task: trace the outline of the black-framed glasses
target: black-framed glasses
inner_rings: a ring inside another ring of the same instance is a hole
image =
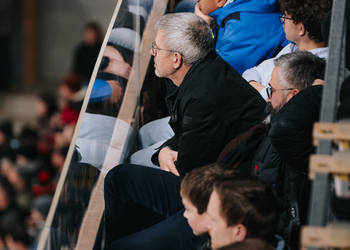
[[[153,54],[154,56],[157,52],[158,51],[162,50],[166,51],[175,52],[172,50],[164,49],[160,48],[156,45],[155,41],[153,41],[151,47],[152,56]]]
[[[288,17],[284,15],[281,15],[279,18],[281,24],[284,24],[286,19],[289,20],[295,20],[292,18]]]
[[[296,89],[294,88],[288,88],[278,89],[274,89],[269,83],[269,85],[266,89],[266,91],[268,98],[271,98],[273,93],[276,91],[288,91]]]

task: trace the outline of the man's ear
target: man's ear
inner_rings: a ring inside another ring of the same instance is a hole
[[[247,234],[247,230],[245,226],[241,224],[238,224],[232,228],[232,236],[235,242],[243,241],[246,238]]]
[[[297,95],[300,91],[300,90],[296,88],[292,90],[291,91],[293,96]]]
[[[219,8],[223,7],[226,3],[227,0],[216,0],[216,4],[218,8]]]
[[[290,91],[289,92],[287,95],[287,102],[300,92],[300,90],[296,88]]]
[[[174,52],[173,63],[175,69],[179,69],[181,66],[183,62],[183,59],[181,54],[177,52]]]
[[[299,32],[298,33],[300,37],[301,35],[301,37],[306,35],[307,33],[306,29],[304,24],[300,22],[299,24],[298,22],[298,26]]]

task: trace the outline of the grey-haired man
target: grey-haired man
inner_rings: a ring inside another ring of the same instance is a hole
[[[165,142],[154,156],[160,165],[160,169],[149,168],[137,165],[120,165],[111,170],[107,175],[105,181],[105,211],[107,239],[107,243],[111,249],[192,249],[198,243],[198,239],[194,236],[183,215],[183,207],[179,193],[182,176],[193,169],[216,161],[219,154],[228,141],[261,121],[265,102],[255,90],[228,64],[212,51],[213,40],[209,26],[202,19],[191,13],[179,13],[162,16],[157,25],[157,33],[151,49],[155,64],[155,71],[158,76],[168,78],[176,88],[167,98],[167,102],[171,118],[170,122],[175,134],[172,138]]]

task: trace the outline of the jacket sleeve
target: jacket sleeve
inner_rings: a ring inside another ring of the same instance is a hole
[[[159,166],[160,165],[159,162],[158,158],[160,150],[164,148],[164,147],[168,147],[173,150],[176,151],[177,151],[177,143],[178,145],[177,139],[175,134],[174,136],[163,143],[152,156],[151,159],[152,163]]]
[[[274,67],[274,60],[285,54],[293,52],[293,46],[289,44],[289,45],[285,46],[277,55],[276,57],[265,60],[259,64],[259,65],[246,70],[242,75],[243,78],[249,82],[250,81],[255,81],[267,87],[270,80],[272,71]]]
[[[271,58],[271,59],[266,60],[259,64],[259,65],[252,68],[248,69],[243,73],[242,77],[249,82],[250,81],[255,81],[267,87],[270,79],[271,78],[271,74],[274,67],[274,62],[273,62],[275,58]]]
[[[224,144],[224,139],[226,138],[224,126],[224,121],[216,118],[215,105],[210,103],[208,100],[198,100],[193,100],[184,109],[182,122],[183,126],[183,131],[179,137],[178,146],[178,158],[175,164],[181,176],[194,168],[208,164],[216,161],[217,156],[218,156]]]
[[[261,82],[260,72],[259,72],[258,68],[261,64],[259,65],[246,70],[243,72],[242,76],[245,80],[249,82],[250,81],[255,81],[259,83]]]

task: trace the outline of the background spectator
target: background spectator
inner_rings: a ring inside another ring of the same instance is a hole
[[[74,56],[73,60],[72,71],[77,74],[81,77],[83,82],[87,84],[90,78],[98,56],[98,54],[101,48],[103,38],[102,34],[102,30],[97,22],[90,22],[85,25],[83,32],[83,40],[76,48],[74,52]]]

